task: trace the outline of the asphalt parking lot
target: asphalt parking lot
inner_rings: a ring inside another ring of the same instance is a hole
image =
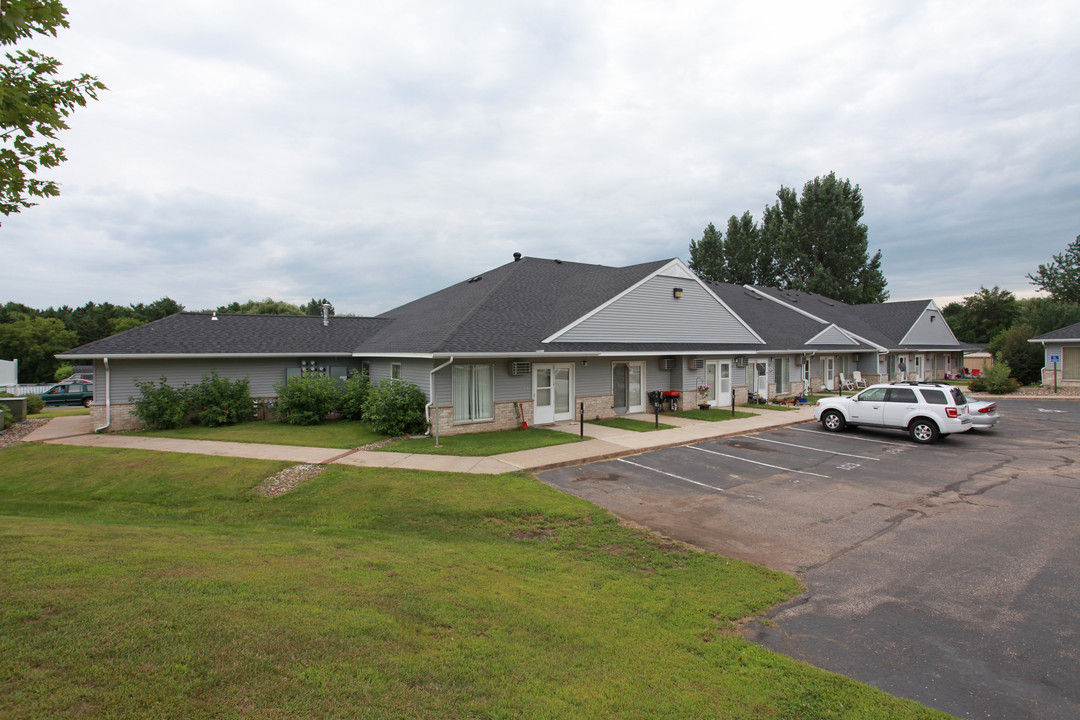
[[[900,432],[858,429],[838,434],[826,433],[815,423],[542,473],[542,481],[605,507],[619,516],[699,547],[793,573],[805,579],[808,592],[769,615],[776,626],[750,625],[745,634],[757,643],[961,717],[1068,719],[1080,717],[1080,401],[1000,400],[1002,420],[997,428],[954,435],[930,446],[916,445]]]

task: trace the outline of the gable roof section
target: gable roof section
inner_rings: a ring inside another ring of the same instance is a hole
[[[181,312],[84,345],[58,355],[65,358],[130,357],[150,358],[155,357],[306,355],[352,355],[353,348],[388,322],[376,318],[332,317],[325,327],[321,316],[218,314],[206,313]]]
[[[853,312],[853,306],[818,294],[758,286],[746,286],[776,303],[814,320],[823,326],[834,324],[844,331],[850,337],[873,348],[883,351],[896,345],[885,333]]]
[[[545,339],[544,343],[561,342],[600,342],[634,344],[648,343],[691,343],[762,344],[762,338],[701,280],[678,259],[674,259]]]
[[[1076,323],[1044,334],[1033,338],[1028,342],[1063,341],[1080,342],[1080,323]]]
[[[808,345],[818,344],[825,345],[859,345],[860,343],[845,332],[832,322],[831,324],[805,343]]]
[[[366,339],[356,352],[370,354],[405,352],[436,353],[515,353],[547,350],[542,340],[670,262],[658,261],[619,268],[526,257],[494,269],[384,313],[379,318],[393,321],[385,329]]]

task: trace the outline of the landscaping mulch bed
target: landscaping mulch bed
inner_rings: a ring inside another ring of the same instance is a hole
[[[254,492],[265,497],[273,497],[281,495],[294,489],[303,483],[321,474],[326,470],[326,466],[307,464],[298,464],[285,469],[270,477],[253,489]]]
[[[0,432],[0,448],[8,447],[21,442],[23,437],[49,422],[49,418],[39,418],[26,420],[12,425],[5,431]]]

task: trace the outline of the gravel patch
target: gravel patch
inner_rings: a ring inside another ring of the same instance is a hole
[[[307,464],[298,464],[285,469],[270,477],[252,490],[256,493],[266,497],[273,497],[281,495],[294,489],[303,483],[321,474],[326,470],[326,466]]]
[[[6,431],[0,432],[0,448],[8,447],[20,443],[25,436],[49,422],[48,418],[42,419],[31,419],[16,423],[9,427]]]
[[[377,441],[355,448],[354,451],[361,451],[374,450],[392,443],[403,438],[404,436],[393,437]]]

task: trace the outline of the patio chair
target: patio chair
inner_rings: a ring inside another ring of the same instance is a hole
[[[839,378],[842,390],[855,390],[856,388],[855,384],[853,381],[846,378],[845,374],[839,373]]]
[[[862,379],[861,371],[856,371],[852,372],[853,378],[853,383],[856,389],[865,389],[867,386],[866,382]]]

